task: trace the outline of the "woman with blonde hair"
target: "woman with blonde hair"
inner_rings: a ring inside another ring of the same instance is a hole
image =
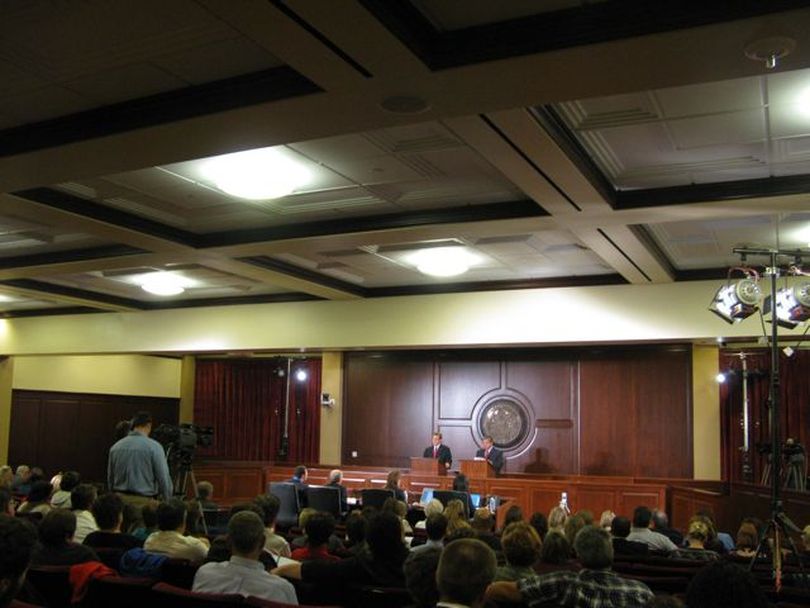
[[[705,549],[705,543],[710,537],[710,528],[706,521],[701,519],[693,518],[689,525],[686,539],[688,543],[687,547],[673,551],[669,556],[676,559],[685,559],[697,561],[713,561],[719,559],[719,553]]]
[[[469,522],[466,520],[463,502],[457,498],[449,501],[444,511],[444,514],[447,518],[448,522],[447,533],[448,535],[452,533],[456,530],[463,527],[470,527]]]
[[[554,531],[564,533],[564,529],[568,516],[565,510],[561,506],[556,506],[549,511],[548,521],[549,531]]]
[[[402,488],[401,471],[397,469],[389,471],[384,489],[393,491],[395,495],[396,500],[406,502],[407,504],[407,496]]]

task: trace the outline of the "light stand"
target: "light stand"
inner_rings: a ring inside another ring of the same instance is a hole
[[[735,248],[733,252],[742,256],[763,256],[768,258],[769,264],[766,271],[770,278],[771,330],[770,348],[771,360],[771,369],[769,389],[771,424],[772,463],[771,484],[771,513],[766,527],[763,531],[755,554],[748,568],[752,570],[757,560],[767,550],[769,533],[773,532],[772,563],[776,591],[780,591],[782,578],[782,540],[786,537],[801,566],[801,560],[795,544],[787,531],[798,529],[784,513],[781,492],[782,454],[780,424],[780,378],[777,313],[776,309],[777,299],[777,280],[779,273],[777,262],[778,256],[789,256],[796,260],[810,257],[810,253],[794,250]]]

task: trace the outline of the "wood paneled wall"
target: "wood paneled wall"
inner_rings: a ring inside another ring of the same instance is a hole
[[[506,472],[685,478],[692,477],[691,354],[688,345],[601,349],[559,349],[554,351],[350,353],[345,358],[345,395],[342,463],[353,465],[408,467],[410,456],[421,455],[434,429],[441,430],[456,459],[473,457],[482,437],[476,421],[484,405],[501,395],[521,403],[530,416],[527,439],[507,452]]]
[[[179,399],[171,398],[18,390],[14,390],[12,396],[9,461],[13,465],[25,464],[41,466],[47,475],[66,470],[76,470],[88,481],[106,482],[106,463],[109,449],[113,443],[115,426],[120,420],[129,419],[139,410],[149,411],[155,420],[155,426],[162,423],[178,424]]]

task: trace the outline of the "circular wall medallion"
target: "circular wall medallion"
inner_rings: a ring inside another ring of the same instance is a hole
[[[491,436],[495,445],[500,448],[505,449],[512,448],[522,443],[527,437],[529,430],[529,417],[524,408],[515,400],[503,397],[499,397],[485,405],[478,416],[478,423],[479,431],[482,436]]]

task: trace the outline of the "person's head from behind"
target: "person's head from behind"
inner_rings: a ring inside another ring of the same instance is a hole
[[[228,537],[233,555],[257,560],[264,546],[265,540],[265,527],[261,517],[253,511],[247,510],[233,515],[228,522]]]
[[[397,489],[400,487],[401,473],[399,470],[393,470],[388,473],[385,488],[390,489]]]
[[[328,542],[335,529],[335,519],[331,514],[324,512],[315,512],[307,521],[305,529],[305,533],[307,537],[307,545],[311,548],[317,548],[325,546]]]
[[[395,514],[388,512],[381,512],[369,519],[366,531],[366,541],[373,557],[378,560],[387,562],[402,553],[405,548],[403,541],[403,529],[399,519]]]
[[[504,531],[501,540],[504,557],[509,565],[517,567],[530,567],[539,559],[542,542],[534,527],[524,522],[517,522],[509,525]]]
[[[346,529],[347,545],[352,547],[356,546],[365,541],[366,525],[366,519],[361,511],[355,511],[350,512],[345,523]]]
[[[36,531],[29,522],[11,517],[0,516],[0,608],[5,608],[17,594],[22,586],[37,539]]]
[[[616,516],[612,510],[604,510],[601,515],[599,523],[600,527],[610,530],[613,520]]]
[[[548,564],[564,564],[571,558],[571,546],[563,533],[551,530],[546,536],[543,541],[541,549],[541,561]]]
[[[631,522],[627,517],[621,516],[617,516],[612,520],[611,527],[611,532],[614,537],[619,538],[627,538],[631,531]]]
[[[469,492],[469,481],[467,477],[464,473],[458,473],[453,480],[453,484],[452,489],[459,492]]]
[[[27,465],[19,465],[16,469],[16,475],[20,480],[24,482],[30,479],[31,473],[31,468]]]
[[[586,525],[592,525],[596,522],[592,511],[586,509],[582,509],[576,512],[576,516],[580,518]]]
[[[314,508],[306,507],[300,511],[298,519],[298,526],[302,531],[306,529],[306,525],[309,518],[317,512]]]
[[[572,546],[574,545],[574,540],[579,532],[581,530],[587,525],[585,521],[579,513],[569,518],[566,522],[564,528],[564,533],[567,539]]]
[[[484,543],[476,539],[460,539],[449,544],[443,549],[436,575],[437,585],[441,601],[476,607],[482,605],[485,591],[494,578],[497,565],[496,556],[492,549]]]
[[[568,517],[566,511],[562,507],[556,506],[551,509],[548,518],[548,526],[550,530],[562,530]]]
[[[432,498],[425,507],[425,513],[426,517],[427,517],[434,513],[443,513],[444,509],[444,506],[438,499]]]
[[[72,509],[77,511],[90,510],[97,496],[97,491],[95,487],[89,484],[78,484],[71,492],[71,503]]]
[[[637,506],[634,511],[632,525],[636,528],[649,528],[652,517],[652,512],[647,506]]]
[[[119,532],[123,521],[124,504],[121,498],[117,494],[111,493],[107,493],[97,498],[92,506],[92,513],[100,530],[106,532]]]
[[[76,471],[68,471],[63,473],[61,478],[60,485],[60,490],[67,492],[72,492],[79,484],[81,479],[80,474]]]
[[[590,569],[603,569],[608,568],[612,565],[614,554],[610,534],[605,530],[599,526],[589,525],[583,528],[578,532],[574,541],[574,549],[583,567]]]
[[[0,487],[0,516],[5,515],[14,516],[14,506],[12,500],[12,495],[10,489],[6,487]]]
[[[343,475],[342,471],[338,469],[335,469],[331,471],[330,470],[328,482],[330,484],[340,484],[342,481]]]
[[[212,483],[207,481],[199,481],[197,487],[198,499],[202,501],[206,501],[211,499],[213,495],[214,488]]]
[[[433,608],[439,600],[439,595],[436,580],[436,573],[442,552],[439,547],[432,547],[419,551],[411,552],[403,565],[406,588],[410,594],[416,608]]]
[[[548,521],[544,513],[539,512],[535,512],[530,516],[529,522],[538,534],[541,540],[544,539],[548,531]]]
[[[686,596],[686,603],[689,608],[759,608],[768,606],[767,601],[756,579],[751,573],[736,564],[722,560],[717,560],[702,568],[692,579],[687,589]]]
[[[457,499],[451,499],[448,503],[444,510],[444,514],[448,519],[451,522],[458,520],[465,520],[465,512],[464,503]]]
[[[735,544],[738,550],[754,550],[758,545],[758,531],[754,524],[747,522],[743,522],[737,532]]]
[[[262,511],[264,525],[268,528],[273,528],[281,506],[279,498],[271,494],[258,495],[254,501],[254,502]]]
[[[150,531],[156,529],[158,524],[157,511],[159,504],[157,501],[151,501],[144,505],[141,512],[141,518],[145,529]]]
[[[176,531],[181,534],[185,532],[187,513],[187,508],[185,503],[178,498],[173,498],[160,504],[157,508],[157,525],[159,530],[164,531]]]
[[[151,433],[153,424],[153,419],[150,413],[146,411],[138,411],[133,417],[130,423],[130,426],[133,431],[137,431],[147,436]]]
[[[301,482],[305,482],[308,476],[308,471],[305,465],[298,465],[294,470],[293,477]]]
[[[495,520],[488,508],[484,507],[475,510],[471,524],[473,529],[479,532],[492,532],[495,524]]]
[[[65,509],[53,509],[45,515],[40,524],[38,530],[41,543],[46,546],[51,547],[58,547],[63,546],[71,542],[76,531],[77,521],[74,513]]]
[[[27,498],[28,502],[33,503],[44,503],[49,499],[52,491],[52,487],[49,481],[41,480],[39,481],[35,481],[31,486]]]
[[[663,511],[658,509],[652,510],[652,518],[651,518],[653,529],[663,529],[668,528],[668,518],[667,514]]]
[[[435,541],[439,541],[443,539],[447,531],[448,523],[446,516],[442,513],[433,513],[426,520],[425,528],[428,539]]]
[[[513,523],[519,522],[523,521],[523,513],[521,508],[517,505],[513,505],[507,509],[504,520],[504,528]]]
[[[0,488],[9,487],[12,485],[14,476],[13,469],[8,465],[0,466]]]
[[[705,544],[708,539],[709,533],[709,529],[705,522],[698,520],[696,520],[690,523],[687,533],[687,538],[691,545],[698,545],[701,547]]]

